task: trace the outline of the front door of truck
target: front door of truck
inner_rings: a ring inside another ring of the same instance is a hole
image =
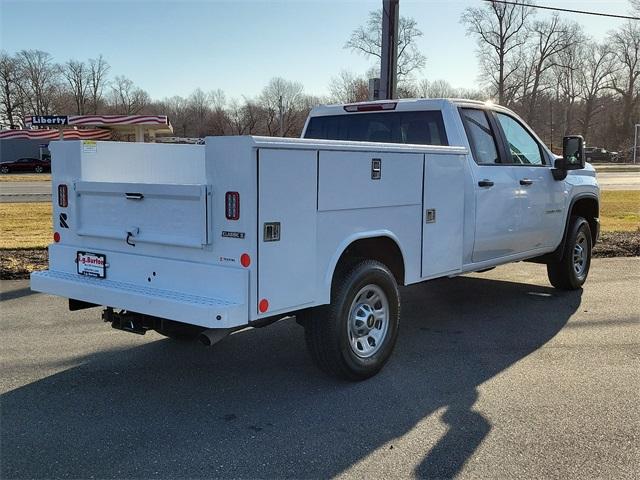
[[[483,109],[465,108],[460,110],[473,156],[472,172],[475,191],[475,233],[472,259],[474,263],[488,261],[522,252],[517,236],[522,220],[519,215],[518,203],[522,201],[520,189],[515,187],[513,174],[508,166],[502,164],[501,160],[505,155],[496,123],[491,114]]]
[[[495,112],[495,119],[505,146],[506,158],[505,166],[510,171],[513,183],[518,192],[518,201],[516,206],[520,220],[514,239],[517,239],[518,247],[522,252],[552,246],[562,228],[564,217],[564,206],[565,198],[563,182],[555,181],[547,158],[537,140],[518,119],[502,112]]]

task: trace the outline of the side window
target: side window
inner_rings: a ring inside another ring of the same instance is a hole
[[[486,115],[484,111],[475,109],[461,109],[462,116],[466,130],[476,163],[481,164],[493,164],[498,163],[498,154],[495,141],[494,136]]]
[[[521,124],[510,116],[501,113],[497,113],[497,117],[500,124],[505,135],[511,156],[511,163],[529,165],[543,165],[544,163],[539,144]]]

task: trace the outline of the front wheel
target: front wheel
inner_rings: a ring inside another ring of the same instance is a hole
[[[564,290],[575,290],[580,288],[586,281],[590,267],[592,248],[592,238],[589,224],[587,220],[582,217],[574,216],[570,219],[569,229],[562,257],[559,261],[547,264],[548,277],[551,284],[556,288]]]
[[[333,376],[352,381],[364,380],[378,373],[387,362],[395,345],[399,328],[400,298],[397,284],[393,275],[384,264],[373,260],[366,260],[358,263],[337,278],[332,289],[332,301],[330,305],[317,308],[310,312],[304,322],[306,343],[313,359],[320,369]]]
[[[42,166],[36,166],[34,170],[35,170],[35,173],[43,173],[44,170]]]
[[[5,166],[1,166],[3,167],[0,167],[0,173],[5,174],[9,173],[10,170],[9,167]]]

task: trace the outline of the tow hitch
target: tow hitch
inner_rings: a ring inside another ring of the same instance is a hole
[[[107,307],[102,314],[102,318],[104,322],[110,322],[113,328],[141,335],[145,335],[146,331],[154,328],[153,318],[149,318],[148,316],[122,310],[118,312],[115,312],[112,307]]]

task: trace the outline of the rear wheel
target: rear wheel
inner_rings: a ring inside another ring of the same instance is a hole
[[[5,166],[1,166],[3,167],[0,167],[0,173],[5,174],[9,173],[10,170],[9,167]]]
[[[376,374],[387,362],[394,348],[398,332],[400,307],[399,292],[394,276],[384,264],[373,260],[365,260],[357,263],[343,273],[334,282],[331,304],[308,311],[304,320],[306,342],[313,359],[320,369],[333,376],[352,381],[364,380]]]
[[[37,173],[42,173],[44,170],[42,166],[36,166],[34,170],[36,174]]]
[[[547,264],[548,277],[551,284],[556,288],[564,290],[572,290],[579,289],[585,282],[589,273],[592,249],[592,238],[589,224],[587,220],[582,217],[574,216],[570,219],[570,224],[562,258],[557,262]]]

